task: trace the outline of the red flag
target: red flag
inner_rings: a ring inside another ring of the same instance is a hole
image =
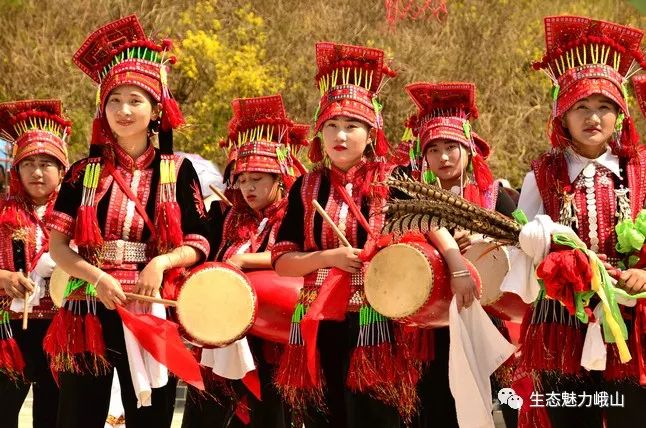
[[[350,283],[350,273],[337,268],[332,268],[321,286],[317,296],[304,317],[301,321],[301,330],[306,348],[308,372],[314,384],[318,384],[318,368],[316,362],[317,340],[319,322],[326,319],[333,320],[344,320],[351,292]]]
[[[154,359],[165,366],[173,373],[185,382],[201,390],[205,389],[199,366],[197,362],[190,352],[184,345],[178,332],[178,325],[173,322],[159,318],[150,314],[133,314],[121,306],[117,306],[117,310],[124,324],[133,334],[141,346],[152,355]]]

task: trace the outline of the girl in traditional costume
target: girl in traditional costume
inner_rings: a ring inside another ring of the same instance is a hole
[[[55,265],[49,254],[49,235],[44,219],[52,210],[64,172],[68,166],[67,143],[72,124],[62,116],[62,106],[60,100],[26,100],[0,104],[0,137],[13,145],[13,164],[9,172],[11,192],[7,198],[0,201],[0,288],[4,293],[0,310],[2,335],[0,342],[0,410],[5,426],[17,428],[20,409],[33,384],[33,427],[48,427],[55,420],[58,406],[58,390],[42,347],[45,334],[56,311],[49,292],[49,280]],[[27,329],[23,331],[20,320],[26,305],[29,318]],[[26,292],[29,296],[25,302]]]
[[[199,368],[179,339],[175,328],[163,319],[166,311],[155,306],[129,306],[130,310],[154,313],[141,317],[166,334],[164,338],[137,323],[139,318],[124,308],[126,301],[124,291],[158,297],[165,272],[173,268],[188,267],[206,258],[209,252],[205,226],[206,214],[197,176],[190,162],[172,152],[172,130],[184,122],[181,113],[167,86],[167,66],[175,61],[169,54],[170,42],[156,43],[148,39],[136,16],[129,16],[107,24],[90,35],[74,56],[74,62],[99,85],[96,117],[93,124],[90,156],[74,164],[65,178],[49,221],[52,255],[61,267],[72,276],[66,291],[68,299],[52,324],[44,344],[60,383],[58,427],[103,427],[107,416],[113,369],[118,371],[128,427],[170,427],[174,407],[175,383],[165,367],[178,373],[183,368],[192,370],[186,381],[201,385]],[[68,246],[72,238],[80,250],[78,254]],[[159,138],[159,150],[153,146],[154,134]]]

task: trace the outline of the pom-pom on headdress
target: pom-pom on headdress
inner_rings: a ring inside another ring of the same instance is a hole
[[[278,94],[264,97],[233,99],[232,104],[233,116],[229,123],[229,131],[227,148],[229,156],[228,169],[233,169],[233,178],[242,172],[262,172],[280,175],[287,190],[297,177],[306,171],[296,157],[297,152],[308,144],[307,137],[309,130],[309,126],[295,123],[288,118],[283,103],[282,96]]]
[[[67,169],[68,163],[67,141],[71,132],[71,122],[65,119],[62,114],[62,104],[60,100],[24,100],[0,103],[0,138],[12,144],[12,165],[10,183],[10,194],[20,194],[23,190],[17,172],[17,166],[25,157],[41,154],[49,155],[57,160]]]
[[[97,94],[97,110],[93,126],[89,160],[85,171],[83,200],[76,225],[75,238],[79,246],[97,247],[102,244],[96,218],[94,197],[101,175],[101,147],[115,142],[104,114],[105,103],[111,91],[122,85],[134,85],[144,90],[161,105],[159,133],[159,145],[161,154],[160,173],[160,198],[156,218],[159,246],[166,249],[179,245],[182,240],[180,224],[180,211],[175,198],[176,175],[173,151],[173,130],[184,123],[183,115],[168,88],[167,65],[175,63],[175,57],[168,54],[172,47],[170,39],[158,44],[147,37],[137,17],[133,15],[109,23],[92,33],[74,55],[73,60],[78,67],[100,85]]]
[[[397,74],[384,63],[384,52],[380,49],[324,42],[316,43],[316,56],[318,71],[316,77],[317,85],[320,91],[321,97],[315,116],[315,134],[319,133],[325,121],[336,116],[344,116],[363,121],[377,130],[375,151],[378,156],[384,156],[388,151],[389,147],[383,129],[383,120],[381,114],[382,106],[377,97],[386,76],[393,77]],[[314,162],[322,161],[323,155],[320,138],[317,134],[310,147],[309,158]]]
[[[561,124],[561,117],[579,100],[594,94],[602,94],[614,102],[622,112],[618,120],[615,141],[616,146],[633,146],[637,141],[634,125],[628,111],[627,102],[627,85],[630,77],[644,67],[644,57],[639,47],[644,33],[640,30],[604,21],[575,16],[546,17],[544,21],[545,27],[546,52],[542,59],[533,64],[534,69],[543,71],[553,83],[552,94],[553,102],[550,137],[553,145],[560,148],[568,142]]]

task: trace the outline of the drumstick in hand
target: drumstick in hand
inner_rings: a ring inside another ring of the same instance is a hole
[[[343,244],[348,247],[352,247],[348,240],[338,228],[337,226],[329,216],[327,213],[316,200],[312,200],[313,205],[318,212],[330,226]]]
[[[153,303],[159,303],[167,306],[176,307],[178,302],[171,300],[165,299],[149,296],[142,295],[128,292],[123,292],[128,299],[148,302]]]
[[[24,302],[22,318],[22,329],[27,331],[28,327],[28,305],[29,291],[25,291],[24,296]],[[18,272],[22,273],[22,269]]]
[[[209,187],[225,204],[231,207],[233,205],[224,194],[222,191],[212,184],[210,184]]]

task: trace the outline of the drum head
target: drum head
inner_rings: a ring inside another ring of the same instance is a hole
[[[500,289],[503,280],[510,269],[510,264],[508,252],[506,248],[490,242],[484,241],[477,241],[463,255],[474,265],[480,276],[481,280],[481,297],[480,302],[483,307],[494,303],[501,298],[503,294]]]
[[[50,278],[49,287],[50,296],[55,306],[60,308],[63,304],[64,296],[70,276],[63,269],[58,266],[56,266],[53,270]]]
[[[427,259],[423,253],[410,245],[402,244],[395,244],[382,249],[374,256],[367,269],[365,280],[365,296],[371,306],[379,313],[389,318],[402,318],[413,314],[423,306],[431,294],[433,283],[433,271]]]
[[[214,265],[204,265],[189,275],[180,292],[177,301],[177,314],[180,322],[188,334],[203,344],[211,346],[224,346],[244,336],[254,322],[256,309],[256,299],[255,294],[248,280],[243,274],[225,266],[213,264]]]

